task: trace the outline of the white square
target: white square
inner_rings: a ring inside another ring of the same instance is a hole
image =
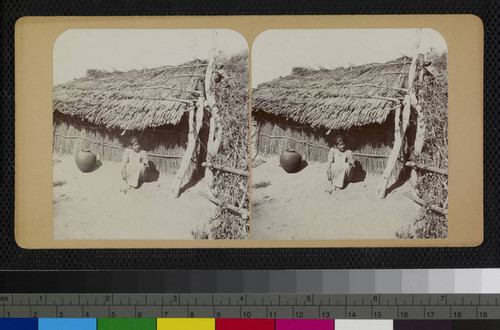
[[[500,291],[500,269],[482,269],[481,271],[482,275],[481,280],[481,293],[499,293]]]
[[[335,330],[393,330],[393,320],[335,320]]]

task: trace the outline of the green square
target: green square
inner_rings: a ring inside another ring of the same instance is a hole
[[[100,330],[156,330],[156,319],[152,318],[146,318],[142,319],[134,318],[101,318],[97,320],[97,329]]]

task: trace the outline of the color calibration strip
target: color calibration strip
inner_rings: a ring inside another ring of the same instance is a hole
[[[484,320],[466,321],[462,320],[458,321],[445,320],[435,321],[409,320],[295,320],[280,319],[276,320],[257,319],[253,320],[238,319],[108,319],[0,319],[0,329],[5,330],[258,330],[391,330],[470,330],[474,329],[489,330],[500,330],[500,321]]]

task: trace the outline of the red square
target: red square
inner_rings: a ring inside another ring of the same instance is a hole
[[[216,329],[219,330],[275,330],[275,319],[216,319]]]

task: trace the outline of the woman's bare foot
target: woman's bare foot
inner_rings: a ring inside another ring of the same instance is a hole
[[[129,185],[125,182],[123,182],[120,188],[120,191],[125,194],[126,193],[131,189],[131,186]]]
[[[325,192],[331,194],[335,191],[336,191],[337,187],[334,186],[330,184],[325,188]]]

